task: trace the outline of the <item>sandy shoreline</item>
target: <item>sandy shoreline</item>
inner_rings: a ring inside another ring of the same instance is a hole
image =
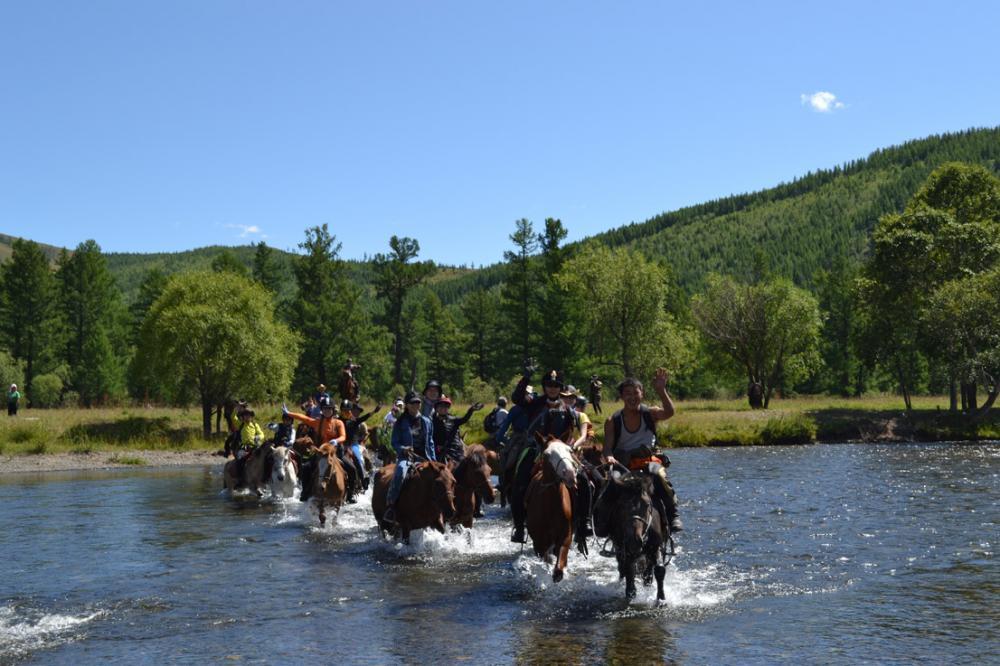
[[[223,459],[208,451],[179,451],[128,450],[124,451],[101,451],[89,453],[67,453],[11,456],[7,455],[0,456],[0,475],[21,473],[38,472],[156,467],[171,466],[222,466]],[[144,464],[125,464],[113,461],[115,458],[130,459],[141,459]]]

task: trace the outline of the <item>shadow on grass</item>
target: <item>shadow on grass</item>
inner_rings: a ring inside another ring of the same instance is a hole
[[[817,440],[822,441],[946,441],[994,439],[1000,436],[1000,411],[994,409],[983,421],[972,425],[966,416],[960,413],[934,409],[896,410],[872,410],[836,408],[812,410],[805,413],[816,422]]]
[[[189,445],[201,435],[197,428],[175,428],[171,426],[169,417],[160,417],[154,418],[133,416],[113,421],[77,424],[66,431],[65,437],[74,443],[101,442],[113,445],[128,445],[137,443],[152,444],[157,443],[172,447],[180,447]]]

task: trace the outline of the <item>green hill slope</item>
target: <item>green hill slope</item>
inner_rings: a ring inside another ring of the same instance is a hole
[[[1000,174],[1000,127],[933,136],[877,151],[869,156],[835,168],[814,172],[788,183],[754,193],[735,195],[661,214],[640,223],[632,223],[580,241],[633,246],[649,256],[663,258],[672,265],[682,286],[692,292],[699,288],[710,271],[742,275],[750,273],[757,254],[764,253],[772,270],[810,288],[816,272],[840,257],[859,259],[867,250],[870,234],[880,215],[900,209],[934,168],[948,161],[980,163]],[[128,299],[132,299],[145,272],[156,267],[168,274],[186,270],[209,268],[213,258],[226,248],[249,267],[255,250],[252,246],[230,247],[211,246],[179,253],[109,253],[109,265]],[[479,269],[443,268],[429,284],[445,303],[455,303],[472,290],[494,286],[504,281],[506,270],[501,263]],[[293,292],[292,253],[274,250],[283,268],[282,296]],[[368,262],[353,261],[349,263],[356,281],[369,283],[370,269]],[[12,237],[0,234],[0,263],[9,256]],[[61,248],[42,246],[54,261]]]
[[[809,174],[790,183],[754,193],[736,195],[661,214],[640,223],[632,223],[577,242],[601,242],[613,246],[630,245],[653,257],[661,257],[672,265],[682,286],[693,293],[711,271],[742,275],[749,274],[759,251],[767,257],[771,269],[809,288],[818,269],[828,268],[836,257],[860,258],[866,251],[876,220],[885,213],[900,210],[934,168],[948,161],[980,163],[1000,174],[1000,127],[929,137],[878,151],[849,164]],[[504,280],[504,267],[495,265],[435,286],[444,302],[456,301],[470,290],[496,285]]]

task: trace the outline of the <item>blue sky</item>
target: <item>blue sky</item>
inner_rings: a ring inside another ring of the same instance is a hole
[[[60,2],[0,0],[0,231],[70,248],[92,237],[107,251],[175,251],[211,244],[237,245],[263,239],[272,246],[293,250],[307,227],[328,223],[350,259],[385,250],[391,234],[417,237],[424,257],[451,264],[484,264],[500,260],[516,218],[560,217],[573,239],[730,193],[760,189],[867,154],[875,149],[936,133],[1000,124],[1000,71],[996,46],[1000,7],[998,2],[433,2],[278,2],[205,0]]]

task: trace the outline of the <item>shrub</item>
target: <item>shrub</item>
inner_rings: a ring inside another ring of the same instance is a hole
[[[30,397],[32,407],[50,408],[59,406],[62,397],[63,383],[59,376],[53,373],[48,373],[34,377],[32,388],[32,394]]]
[[[13,427],[9,430],[6,437],[6,441],[11,443],[20,444],[37,441],[44,439],[45,433],[43,429],[36,425],[27,425],[21,424]]]
[[[8,353],[4,351],[0,351],[0,385],[5,391],[9,388],[11,384],[17,384],[20,390],[24,392],[24,364],[16,360]]]
[[[817,430],[815,422],[805,414],[795,414],[768,419],[760,433],[761,444],[770,445],[785,445],[810,443],[815,441]]]

